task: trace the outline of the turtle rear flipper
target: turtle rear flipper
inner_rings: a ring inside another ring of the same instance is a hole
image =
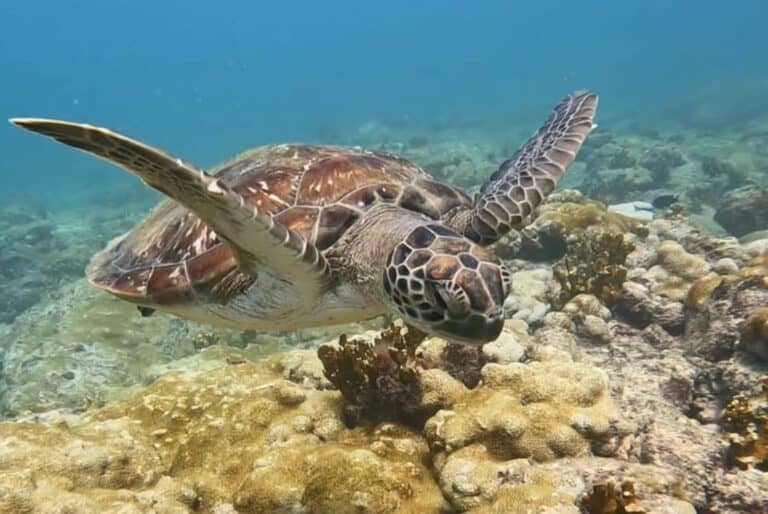
[[[452,225],[462,230],[465,236],[480,244],[492,244],[531,213],[554,188],[574,159],[589,133],[597,126],[593,122],[599,97],[591,91],[578,91],[563,99],[553,110],[543,126],[509,159],[503,162],[485,183],[475,199],[474,206],[470,212],[458,213]]]
[[[194,213],[215,231],[230,246],[242,271],[253,276],[259,271],[270,270],[277,278],[290,282],[304,298],[314,298],[324,286],[329,274],[327,262],[321,253],[301,235],[275,222],[272,216],[247,202],[243,197],[231,190],[217,178],[160,150],[104,128],[64,121],[32,118],[16,118],[9,120],[15,125],[52,138],[106,160],[136,175],[151,187],[165,194]]]

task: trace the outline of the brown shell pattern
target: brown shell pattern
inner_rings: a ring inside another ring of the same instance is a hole
[[[277,222],[302,234],[322,252],[327,250],[377,202],[390,202],[437,219],[456,206],[471,204],[471,200],[463,193],[435,180],[409,161],[392,155],[355,148],[325,147],[305,145],[278,145],[263,147],[244,153],[212,171],[227,185],[261,210],[274,215]],[[201,294],[223,302],[247,288],[256,279],[238,272],[233,253],[204,222],[175,202],[165,200],[129,233],[112,243],[91,262],[88,273],[93,282],[124,298],[138,302],[148,298],[154,303],[165,304],[194,300]]]

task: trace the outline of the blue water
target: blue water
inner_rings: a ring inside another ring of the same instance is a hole
[[[665,110],[694,102],[712,105],[733,118],[767,108],[768,64],[764,28],[768,19],[768,3],[762,0],[716,1],[458,1],[450,0],[366,2],[336,1],[227,2],[225,8],[201,1],[72,0],[68,1],[1,2],[0,15],[0,113],[3,117],[20,116],[57,117],[106,125],[148,141],[204,166],[211,165],[246,147],[281,141],[328,141],[345,130],[373,119],[427,125],[434,119],[462,120],[490,127],[529,125],[532,130],[553,103],[573,89],[588,87],[602,93],[601,122],[631,118],[650,125],[662,124]],[[0,198],[34,197],[41,191],[54,199],[97,187],[121,187],[133,180],[92,159],[34,137],[3,123],[0,127],[0,169],[4,186]]]

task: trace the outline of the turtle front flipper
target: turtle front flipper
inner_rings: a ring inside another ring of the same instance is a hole
[[[106,129],[94,126],[63,121],[31,118],[16,118],[9,120],[15,125],[46,136],[104,159],[136,175],[151,187],[163,193],[190,210],[212,228],[232,249],[243,272],[255,276],[259,271],[269,270],[278,278],[290,283],[303,298],[316,298],[328,279],[329,269],[324,256],[300,234],[277,223],[272,216],[246,201],[243,197],[231,190],[217,178],[160,150]]]
[[[597,126],[593,122],[599,97],[591,91],[578,91],[563,99],[553,110],[544,125],[509,159],[503,162],[482,187],[471,210],[456,213],[449,223],[470,239],[480,244],[487,245],[495,242],[531,213],[554,188],[574,159],[589,133]]]

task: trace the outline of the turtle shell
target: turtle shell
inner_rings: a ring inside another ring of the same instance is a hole
[[[212,171],[228,186],[262,211],[272,214],[276,222],[301,234],[322,252],[326,252],[378,202],[392,203],[437,219],[453,208],[472,203],[465,194],[437,181],[409,161],[389,154],[356,148],[327,147],[304,145],[278,145],[258,148],[244,153]],[[225,302],[251,285],[256,278],[239,272],[233,253],[202,220],[179,204],[168,200],[159,205],[131,231],[114,241],[91,261],[87,273],[91,282],[125,299],[139,303],[168,304],[194,300],[204,293],[208,299]]]

